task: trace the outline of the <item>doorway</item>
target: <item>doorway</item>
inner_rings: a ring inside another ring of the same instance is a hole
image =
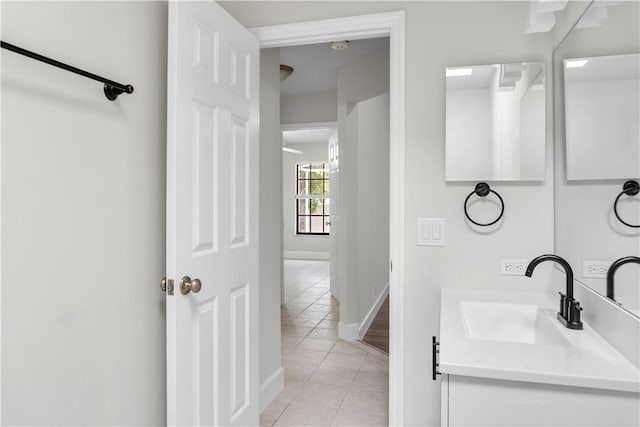
[[[379,14],[273,26],[251,29],[260,41],[262,48],[301,45],[348,39],[352,40],[376,37],[390,37],[390,147],[389,151],[390,175],[389,229],[390,233],[389,249],[390,259],[389,272],[390,295],[389,320],[390,335],[389,382],[389,423],[395,425],[403,425],[403,344],[404,258],[404,61],[404,12],[393,12]]]

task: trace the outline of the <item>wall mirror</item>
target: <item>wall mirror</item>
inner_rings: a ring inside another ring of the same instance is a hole
[[[543,62],[516,63],[446,68],[446,181],[543,181],[545,172],[545,75]]]
[[[554,52],[554,139],[556,220],[555,233],[556,252],[567,259],[573,267],[576,280],[603,295],[607,296],[607,280],[602,268],[623,257],[640,255],[640,229],[623,225],[614,215],[613,204],[628,179],[638,178],[640,151],[638,147],[638,106],[640,102],[640,90],[638,86],[638,74],[640,46],[640,1],[606,2],[594,1]],[[640,315],[640,264],[625,264],[618,269],[614,277],[614,302],[635,315]],[[629,196],[624,195],[617,206],[621,216],[631,224],[640,224],[640,195]]]
[[[563,59],[565,107],[565,124],[567,167],[567,178],[571,180],[640,178],[640,104],[637,97],[640,92],[640,53],[620,55],[571,58]]]

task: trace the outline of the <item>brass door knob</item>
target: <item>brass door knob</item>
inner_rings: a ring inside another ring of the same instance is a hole
[[[164,276],[161,280],[160,285],[160,289],[161,287],[162,292],[166,292],[167,284],[167,278],[165,277]]]
[[[196,278],[192,279],[188,276],[184,276],[180,282],[180,290],[183,295],[187,295],[190,292],[198,293],[201,289],[202,285],[200,280]]]

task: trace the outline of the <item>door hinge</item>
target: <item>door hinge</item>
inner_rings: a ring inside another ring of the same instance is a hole
[[[433,336],[432,339],[432,378],[435,382],[436,380],[436,376],[442,374],[438,371],[439,363],[439,356],[440,351],[439,347],[440,343],[437,341],[435,336]]]
[[[393,263],[391,259],[390,262],[390,272],[393,272]]]

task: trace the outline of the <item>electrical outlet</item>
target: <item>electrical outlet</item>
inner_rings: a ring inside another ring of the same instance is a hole
[[[583,263],[583,278],[606,278],[611,262],[609,261],[594,261],[585,260]]]
[[[524,259],[501,259],[501,275],[524,275],[527,266],[530,260]]]

